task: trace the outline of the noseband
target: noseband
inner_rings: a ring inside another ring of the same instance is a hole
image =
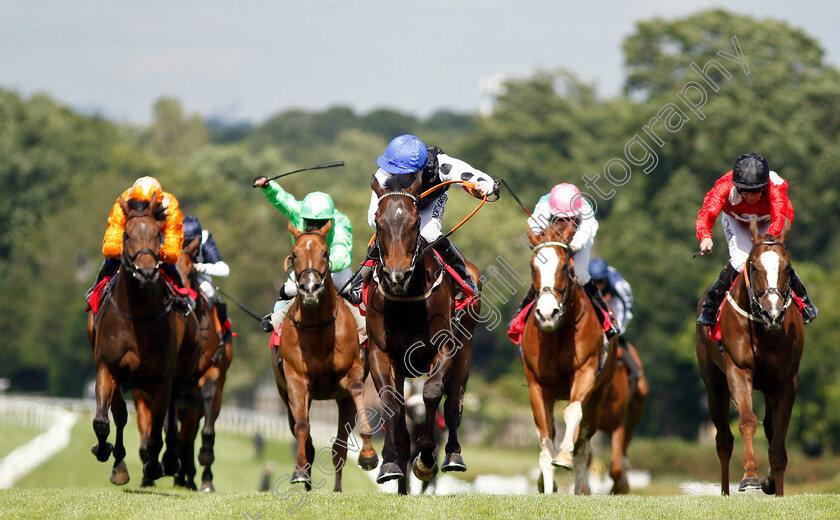
[[[787,309],[792,300],[790,285],[790,275],[788,279],[787,287],[783,290],[776,287],[769,287],[761,291],[754,291],[750,278],[749,271],[754,268],[750,260],[756,247],[761,245],[774,246],[782,246],[786,251],[786,247],[783,243],[776,241],[765,241],[754,244],[750,251],[744,271],[744,277],[750,303],[750,308],[752,315],[761,316],[763,312],[759,299],[764,298],[774,293],[784,302],[783,309]]]
[[[316,274],[320,279],[322,288],[323,287],[323,283],[326,278],[329,267],[329,248],[327,248],[327,267],[323,271],[319,271],[312,267],[308,267],[303,269],[299,272],[295,271],[295,282],[299,289],[301,277],[311,272]],[[317,235],[323,237],[319,232],[313,231],[306,231],[299,234],[298,237],[305,235]]]
[[[561,269],[566,272],[567,283],[562,291],[555,286],[550,287],[546,286],[539,289],[537,297],[541,295],[546,294],[553,296],[557,301],[560,312],[560,317],[564,314],[568,298],[570,293],[569,290],[573,280],[569,262],[566,262]],[[568,251],[569,247],[566,243],[555,241],[540,243],[532,249],[534,255],[537,255],[539,250],[548,246],[558,246]],[[557,294],[562,295],[558,300]]]

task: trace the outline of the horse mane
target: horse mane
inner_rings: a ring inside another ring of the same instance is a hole
[[[127,201],[127,204],[130,209],[135,212],[142,213],[146,211],[150,205],[150,201],[144,201],[146,200],[132,198]],[[156,220],[160,221],[165,220],[166,216],[165,212],[165,208],[160,204],[159,204],[153,216]]]
[[[392,191],[398,191],[407,189],[415,182],[415,175],[411,174],[396,174],[389,177],[385,182],[383,186],[385,188]]]

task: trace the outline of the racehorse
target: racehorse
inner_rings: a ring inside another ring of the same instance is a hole
[[[406,423],[406,411],[403,390],[405,377],[427,377],[422,391],[426,412],[423,433],[418,443],[419,454],[411,466],[415,476],[422,481],[429,481],[439,471],[435,455],[435,417],[440,401],[445,393],[444,418],[449,432],[441,471],[467,471],[457,434],[462,412],[462,399],[469,373],[472,334],[480,308],[479,294],[456,315],[453,284],[443,265],[421,239],[417,205],[422,179],[419,174],[393,176],[384,188],[373,176],[371,187],[380,200],[375,220],[380,255],[368,290],[367,313],[367,329],[370,340],[370,372],[378,393],[384,417],[384,443],[378,484],[399,478],[398,493],[407,494],[406,472],[410,455],[410,439]],[[480,275],[475,266],[467,263],[469,274],[478,282]]]
[[[139,453],[143,464],[143,486],[150,486],[163,475],[163,468],[158,459],[162,446],[162,427],[170,398],[177,357],[185,330],[183,314],[174,307],[175,297],[159,275],[161,239],[165,214],[155,194],[150,202],[132,199],[127,202],[120,197],[119,202],[126,217],[120,269],[99,312],[89,314],[88,333],[97,370],[96,391],[96,412],[92,427],[98,440],[91,450],[100,462],[106,461],[113,450],[114,464],[110,480],[119,486],[130,480],[124,459],[123,429],[127,421],[127,408],[120,391],[132,388],[141,440]],[[110,431],[108,415],[109,408],[113,415],[116,427],[115,447],[106,442]]]
[[[283,322],[280,346],[272,349],[273,367],[277,388],[288,410],[289,427],[297,440],[297,455],[290,483],[303,483],[307,490],[312,489],[310,468],[315,462],[315,451],[310,434],[309,405],[312,400],[335,400],[338,406],[338,431],[332,449],[335,477],[334,491],[341,492],[342,467],[346,459],[348,440],[357,421],[360,425],[362,448],[357,462],[364,470],[373,470],[378,464],[378,457],[370,441],[372,431],[366,431],[369,425],[364,399],[364,381],[367,375],[367,369],[362,359],[355,320],[348,307],[341,301],[333,284],[329,268],[329,250],[326,237],[332,225],[330,221],[317,231],[299,231],[290,222],[289,227],[295,240],[291,256],[298,290]]]
[[[607,342],[595,309],[579,283],[575,280],[569,244],[576,228],[568,219],[559,219],[544,231],[529,230],[528,235],[533,248],[531,263],[533,287],[539,292],[533,309],[526,321],[521,344],[521,355],[530,392],[531,405],[541,445],[540,462],[544,490],[553,489],[553,465],[575,471],[574,494],[589,494],[588,469],[591,458],[590,439],[599,428],[604,400],[609,392],[617,363],[617,336]],[[556,400],[569,400],[564,410],[565,434],[558,453],[555,447],[554,404]]]
[[[202,445],[197,459],[203,468],[201,491],[215,491],[211,466],[214,461],[215,423],[220,411],[226,374],[232,361],[233,351],[231,335],[225,336],[215,308],[201,290],[197,272],[194,267],[196,255],[199,251],[201,238],[197,237],[183,249],[176,266],[184,279],[189,281],[189,285],[198,295],[196,309],[192,314],[193,318],[187,320],[187,329],[184,341],[196,342],[195,349],[199,354],[196,372],[185,382],[183,391],[177,398],[177,417],[181,424],[177,451],[181,465],[175,479],[175,484],[195,491],[196,487],[194,480],[196,473],[194,446],[201,418],[205,417],[202,432]]]
[[[765,494],[784,495],[784,474],[787,463],[785,440],[797,389],[797,374],[804,344],[804,325],[801,315],[796,309],[786,312],[793,296],[789,286],[791,265],[785,242],[791,227],[787,219],[779,236],[761,235],[754,219],[750,226],[753,245],[743,271],[736,279],[723,304],[720,313],[721,347],[708,339],[705,327],[698,324],[696,331],[696,348],[701,374],[707,389],[710,418],[717,429],[716,446],[721,469],[721,493],[729,495],[729,464],[733,448],[733,437],[729,424],[729,399],[733,400],[739,415],[739,428],[744,444],[744,473],[738,491],[761,488]],[[764,431],[769,443],[769,470],[766,477],[759,483],[753,445],[756,423],[752,400],[753,389],[761,390],[765,399]]]

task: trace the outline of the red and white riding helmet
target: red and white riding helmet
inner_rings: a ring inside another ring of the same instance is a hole
[[[557,185],[551,190],[549,198],[549,208],[552,216],[568,218],[572,217],[576,217],[581,214],[583,203],[583,199],[579,190],[575,185],[568,183],[562,183]]]

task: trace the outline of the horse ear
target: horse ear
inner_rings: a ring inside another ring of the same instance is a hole
[[[200,246],[201,237],[195,237],[184,249],[184,251],[191,255],[197,251],[197,250]]]
[[[419,171],[414,174],[414,180],[412,184],[406,189],[406,192],[416,196],[419,192],[422,185],[422,171]]]
[[[328,220],[326,224],[321,228],[317,231],[321,234],[326,240],[327,235],[332,227],[332,220]]]
[[[783,227],[780,234],[777,238],[778,242],[785,243],[787,237],[790,230],[790,220],[786,216]]]
[[[545,241],[542,233],[538,233],[534,231],[534,228],[529,228],[527,233],[531,244],[535,247]]]
[[[156,212],[159,202],[158,197],[158,193],[155,191],[152,195],[148,209],[150,215],[154,216]]]
[[[381,186],[375,174],[373,174],[371,182],[371,187],[378,197],[381,197],[387,190]]]
[[[122,195],[119,196],[118,202],[125,216],[128,216],[131,210],[130,209],[127,202],[122,198]]]
[[[760,241],[761,237],[758,230],[756,219],[752,217],[750,224],[750,231],[752,236],[751,239],[754,244]]]
[[[301,233],[301,231],[296,228],[291,221],[290,221],[288,225],[288,229],[292,234],[295,240],[297,240],[297,239]]]

